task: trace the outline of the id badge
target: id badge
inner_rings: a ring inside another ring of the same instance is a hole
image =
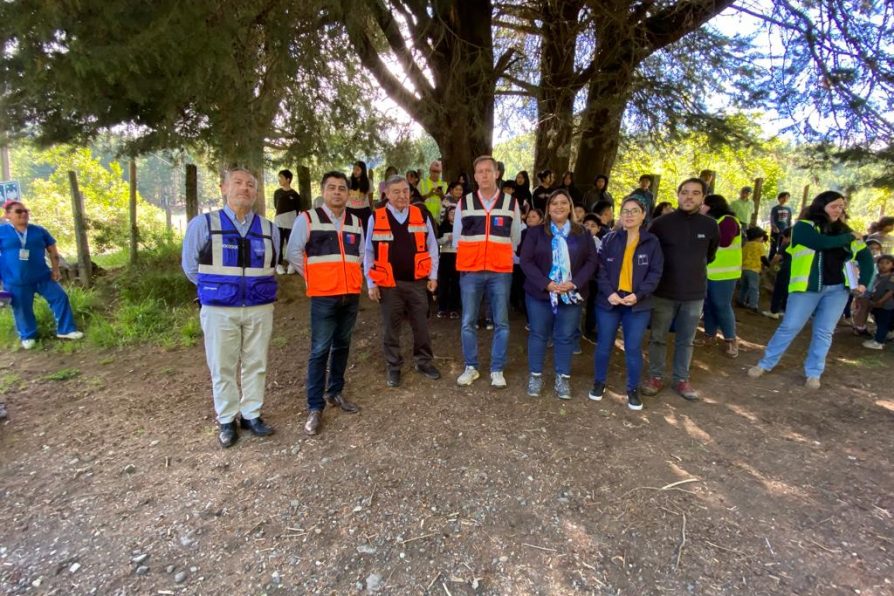
[[[19,260],[22,261],[28,261],[30,256],[30,250],[28,249],[20,249],[19,254]]]

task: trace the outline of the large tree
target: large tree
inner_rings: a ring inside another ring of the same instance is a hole
[[[490,153],[492,148],[494,93],[497,79],[512,59],[514,52],[510,50],[494,57],[492,26],[492,8],[490,0],[472,2],[459,0],[343,0],[341,17],[346,25],[349,37],[362,62],[389,96],[427,131],[439,145],[449,176],[468,169],[475,156]]]

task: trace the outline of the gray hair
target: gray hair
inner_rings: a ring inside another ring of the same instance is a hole
[[[406,178],[402,176],[398,175],[394,175],[387,178],[384,182],[384,187],[387,189],[396,184],[401,183],[406,183],[409,187],[409,184]]]
[[[227,169],[224,173],[223,183],[227,183],[229,181],[230,177],[233,173],[240,172],[248,175],[252,180],[257,187],[258,181],[256,177],[253,172],[246,168],[242,167],[233,167]]]

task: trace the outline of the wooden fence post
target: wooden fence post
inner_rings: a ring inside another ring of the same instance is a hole
[[[83,206],[83,199],[79,191],[77,176],[74,171],[68,171],[68,173],[72,196],[72,205],[73,219],[78,256],[78,271],[80,279],[84,287],[90,287],[92,270],[92,265],[90,257]]]
[[[136,158],[131,158],[129,165],[130,189],[129,204],[130,226],[130,250],[129,261],[131,265],[135,265],[138,257],[138,244],[139,234],[137,220],[137,169]]]
[[[753,196],[752,201],[753,199],[754,208],[749,225],[753,227],[757,225],[757,220],[760,207],[760,203],[762,196],[762,189],[764,178],[759,177],[754,179]]]
[[[198,215],[198,194],[197,171],[197,166],[193,164],[186,164],[186,199],[185,197],[186,207],[187,221],[190,221]]]

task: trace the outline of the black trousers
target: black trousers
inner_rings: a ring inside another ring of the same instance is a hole
[[[413,358],[415,364],[431,363],[433,355],[428,325],[428,301],[427,280],[416,281],[397,281],[395,288],[380,287],[383,343],[383,349],[387,365],[390,370],[399,370],[403,362],[400,346],[401,329],[404,318],[408,318],[413,334]]]

